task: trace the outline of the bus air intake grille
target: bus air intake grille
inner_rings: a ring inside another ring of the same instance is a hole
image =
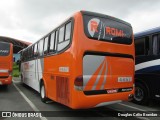
[[[57,97],[57,101],[65,105],[69,105],[70,102],[69,98],[70,94],[69,89],[69,79],[67,77],[63,77],[57,76],[56,79],[56,88],[57,86],[56,91]]]

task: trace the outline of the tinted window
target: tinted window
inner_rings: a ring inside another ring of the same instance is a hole
[[[34,57],[37,57],[38,55],[37,46],[37,42],[34,47]]]
[[[55,36],[55,47],[54,45],[55,49],[56,50],[57,50],[58,38],[58,31],[56,29]]]
[[[144,55],[145,53],[145,38],[143,38],[135,40],[135,49],[137,57],[139,55]]]
[[[63,42],[59,44],[58,45],[58,51],[60,51],[67,47],[69,45],[70,41],[66,41],[64,42]]]
[[[54,48],[55,38],[55,33],[54,31],[51,35],[50,42],[50,52],[54,52]]]
[[[64,41],[64,27],[61,27],[59,30],[59,43]]]
[[[48,52],[48,37],[45,38],[44,47],[44,54],[47,54]]]
[[[45,40],[40,40],[39,43],[39,56],[42,56],[43,54],[43,41]]]
[[[32,48],[31,46],[29,49],[28,47],[28,58],[30,59],[31,58]]]
[[[145,55],[149,55],[150,53],[150,49],[151,51],[150,46],[150,42],[149,44],[150,41],[148,36],[146,36],[145,39]]]
[[[131,44],[132,42],[132,29],[130,25],[120,22],[115,21],[116,18],[115,18],[108,17],[104,18],[93,16],[89,16],[85,15],[83,16],[84,26],[84,31],[87,37],[89,37],[91,39],[101,40],[104,41],[117,43],[124,44]]]
[[[32,47],[32,58],[34,58],[34,44]]]
[[[158,53],[158,35],[154,35],[152,39],[152,45],[153,51],[153,55],[157,55]]]
[[[70,40],[71,32],[71,22],[66,25],[65,34],[65,41],[68,40]]]
[[[66,34],[64,35],[63,36],[65,36],[65,40],[62,41],[58,43],[58,51],[60,51],[64,49],[68,46],[70,42],[71,30],[71,22],[70,22],[66,24],[65,27],[65,32],[63,32],[64,33]],[[59,36],[61,36],[63,35],[60,35],[61,34],[63,33],[61,32],[59,32],[59,33]],[[64,28],[64,27],[63,26],[63,28]]]
[[[29,51],[27,47],[26,56],[26,60],[29,60]]]
[[[10,52],[10,44],[8,43],[4,43],[0,42],[0,56],[8,56]]]

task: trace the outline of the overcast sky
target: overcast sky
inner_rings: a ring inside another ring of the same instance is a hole
[[[91,11],[113,16],[119,18],[128,22],[133,26],[133,29],[134,33],[148,29],[160,26],[160,0],[0,0],[0,36],[5,36],[14,38],[31,42],[37,41],[40,38],[56,27],[59,24],[74,13],[78,11],[83,10]]]

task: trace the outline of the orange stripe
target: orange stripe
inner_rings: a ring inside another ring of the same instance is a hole
[[[92,76],[88,82],[85,87],[85,90],[91,90],[95,82],[99,72],[100,72],[101,69],[105,61],[106,60],[104,60],[95,72]]]

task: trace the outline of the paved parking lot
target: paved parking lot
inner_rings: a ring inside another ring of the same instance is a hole
[[[53,117],[60,120],[66,119],[71,120],[78,119],[91,119],[91,120],[95,119],[99,120],[100,116],[102,120],[111,119],[115,120],[126,119],[133,119],[152,120],[156,120],[160,118],[158,117],[139,117],[139,116],[132,118],[134,117],[119,117],[111,113],[116,113],[118,112],[124,114],[128,113],[130,111],[138,113],[142,113],[144,112],[150,114],[157,113],[157,111],[160,111],[160,107],[160,103],[156,102],[150,102],[152,103],[148,106],[142,106],[129,102],[124,102],[116,104],[105,106],[106,107],[95,108],[84,110],[73,110],[65,106],[55,102],[51,101],[50,101],[46,104],[41,102],[40,97],[38,93],[27,86],[22,84],[19,79],[15,78],[14,77],[13,83],[7,88],[0,86],[0,111],[19,111],[24,112],[29,111],[27,112],[34,111],[49,111],[42,114],[48,113],[48,116],[43,117],[33,118],[29,118],[32,120],[49,120],[53,119]],[[11,118],[5,117],[7,118],[0,118],[0,120],[12,120],[23,119],[21,118]],[[28,118],[23,118],[24,120],[28,120]],[[157,114],[159,115],[160,112]]]

